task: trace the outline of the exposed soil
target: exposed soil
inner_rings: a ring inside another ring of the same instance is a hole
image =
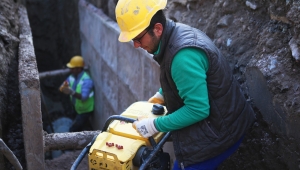
[[[65,151],[62,155],[56,158],[50,160],[46,160],[45,163],[45,170],[66,170],[71,168],[73,164],[73,163],[77,158],[81,152],[82,151]],[[86,154],[86,157],[81,161],[76,170],[87,170],[88,168],[88,158]]]
[[[25,163],[25,156],[23,142],[22,125],[20,104],[19,87],[19,83],[17,78],[18,76],[18,52],[19,40],[18,36],[19,30],[18,9],[16,3],[13,3],[9,0],[0,0],[0,56],[1,60],[0,65],[0,104],[0,131],[1,137],[6,144],[13,152],[20,162]],[[8,164],[7,162],[3,163],[1,161],[0,165],[0,169],[4,166],[3,164]],[[0,155],[2,158],[2,153]]]
[[[274,121],[270,121],[264,113],[264,103],[258,103],[258,100],[251,96],[246,77],[247,70],[253,67],[258,68],[266,79],[268,89],[275,97],[271,99],[275,108],[282,107],[285,112],[283,117],[288,119],[286,113],[299,115],[299,105],[297,101],[300,92],[294,88],[298,88],[298,83],[299,75],[297,74],[300,70],[298,62],[299,53],[299,18],[300,14],[299,5],[299,1],[290,2],[284,1],[253,1],[234,0],[196,1],[174,0],[168,2],[167,16],[175,21],[184,23],[200,29],[208,35],[222,51],[224,55],[230,63],[237,79],[241,84],[246,97],[251,101],[256,113],[257,121],[254,126],[245,138],[243,143],[239,150],[221,165],[219,169],[226,169],[230,170],[235,169],[298,169],[299,162],[295,159],[289,161],[289,157],[295,153],[294,157],[298,157],[299,145],[294,138],[286,138],[284,133],[279,125],[283,120],[273,125]],[[290,44],[293,37],[298,40],[295,45],[298,46],[298,54],[293,53]],[[291,145],[295,151],[286,151],[281,148],[287,144]],[[266,101],[268,96],[258,96],[258,98],[265,98]]]

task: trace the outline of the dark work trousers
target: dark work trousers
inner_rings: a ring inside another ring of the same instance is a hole
[[[92,114],[94,112],[89,112],[87,113],[77,114],[72,124],[72,125],[69,130],[71,132],[77,132],[85,130],[86,124],[90,123],[89,122],[89,118]]]
[[[185,167],[184,170],[217,170],[219,165],[231,155],[236,151],[242,142],[242,141],[244,137],[243,135],[239,140],[239,141],[235,143],[235,144],[219,155],[217,155],[217,156],[202,162],[192,165]],[[177,159],[174,163],[174,165],[173,170],[179,170],[182,169],[178,167]]]

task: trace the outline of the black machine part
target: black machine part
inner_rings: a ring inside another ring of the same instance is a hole
[[[149,156],[150,152],[149,152],[150,150],[145,146],[141,146],[138,150],[135,156],[132,161],[133,161],[133,165],[138,167],[141,166],[145,158]]]
[[[164,110],[165,111],[163,106],[159,104],[154,104],[152,108],[152,113],[155,115],[160,115],[164,114]]]
[[[170,170],[170,155],[162,150],[163,149],[159,149],[159,150],[149,163],[147,165],[146,170]],[[145,146],[143,146],[139,148],[134,158],[133,159],[133,165],[139,167],[143,164],[145,160],[149,157],[151,152],[153,152],[153,150],[149,149]]]

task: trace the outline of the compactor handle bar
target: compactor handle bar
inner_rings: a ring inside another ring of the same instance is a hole
[[[130,123],[132,123],[137,120],[130,118],[119,115],[113,115],[109,117],[106,121],[104,126],[102,130],[102,132],[105,131],[107,131],[109,125],[113,120],[117,120],[124,121]]]
[[[113,115],[109,117],[106,121],[104,126],[102,130],[103,133],[103,131],[107,131],[107,130],[111,122],[115,120],[118,120],[130,123],[134,123],[133,122],[137,120],[135,119],[126,117],[119,115]],[[148,139],[150,143],[153,146],[151,147],[156,147],[157,145],[153,137],[149,137]]]
[[[98,135],[95,135],[90,143],[85,147],[77,158],[74,162],[71,168],[69,169],[72,170],[76,170],[80,163],[88,152],[91,147],[95,141],[97,136]]]

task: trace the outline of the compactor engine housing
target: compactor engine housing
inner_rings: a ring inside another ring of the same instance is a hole
[[[144,138],[138,134],[136,130],[132,127],[132,123],[126,121],[121,119],[119,120],[112,120],[106,123],[107,128],[103,129],[102,131],[96,138],[89,150],[88,156],[89,162],[89,170],[133,170],[138,169],[143,162],[146,157],[150,155],[151,151],[153,148],[151,140]],[[142,117],[155,118],[159,116],[163,116],[168,112],[164,106],[143,101],[139,101],[134,103],[127,108],[124,112],[120,114],[121,117],[128,118],[136,120],[138,117]],[[151,166],[156,169],[163,166],[160,165],[161,160],[166,161],[162,164],[169,164],[169,156],[167,153],[163,153],[161,148],[160,151],[161,155],[155,154],[158,161]],[[164,135],[164,133],[159,132],[152,137],[153,142],[158,144]]]

